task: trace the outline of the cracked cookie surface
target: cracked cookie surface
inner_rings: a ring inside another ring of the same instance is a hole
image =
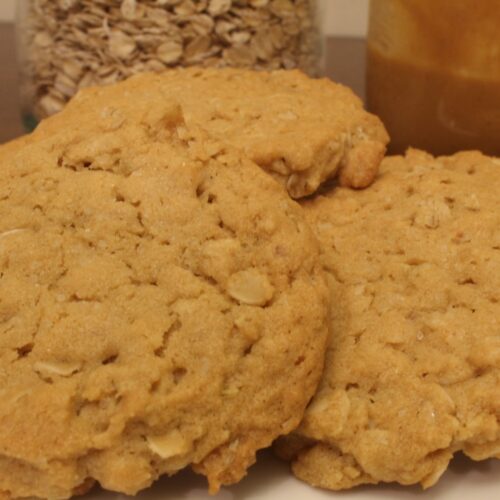
[[[359,192],[343,189],[304,204],[309,221],[319,236],[332,297],[331,343],[321,384],[298,430],[275,447],[279,454],[291,460],[294,473],[300,478],[316,486],[338,490],[366,483],[394,482],[432,486],[446,469],[454,453],[461,451],[476,461],[500,456],[500,162],[477,153],[463,153],[452,157],[435,159],[419,151],[410,151],[406,158],[398,157],[384,159],[379,177],[369,189]]]
[[[63,498],[88,490],[96,480],[106,489],[132,494],[150,485],[157,477],[191,466],[208,477],[212,491],[240,479],[254,461],[256,451],[297,426],[319,380],[325,350],[327,294],[317,243],[299,208],[280,186],[253,164],[203,134],[186,128],[179,108],[143,94],[128,106],[95,106],[46,121],[27,141],[0,147],[0,429],[0,498],[28,497]]]
[[[292,197],[299,198],[313,193],[327,180],[337,177],[341,185],[361,188],[370,185],[374,179],[385,152],[388,136],[380,120],[364,110],[360,99],[348,88],[327,79],[312,79],[297,71],[260,72],[237,69],[177,69],[158,74],[139,75],[117,85],[84,90],[68,107],[76,114],[90,106],[96,106],[133,99],[140,94],[155,95],[158,100],[179,101],[184,109],[186,121],[205,128],[213,137],[226,141],[241,151],[285,186]]]

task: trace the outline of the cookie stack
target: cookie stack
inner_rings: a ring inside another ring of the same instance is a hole
[[[249,71],[188,69],[135,77],[118,85],[82,91],[61,113],[42,123],[33,134],[0,148],[0,395],[0,498],[66,498],[86,492],[97,482],[106,489],[132,494],[188,466],[208,477],[211,492],[242,479],[259,449],[275,444],[276,453],[292,462],[293,473],[310,484],[336,490],[373,482],[434,485],[458,450],[477,460],[500,456],[500,161],[473,152],[437,159],[418,151],[383,160],[388,137],[379,119],[365,112],[352,91],[326,80],[311,80],[297,72],[254,73]]]

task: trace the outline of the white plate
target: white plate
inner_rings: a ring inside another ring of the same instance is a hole
[[[224,489],[217,495],[212,497],[208,495],[204,478],[188,471],[184,471],[173,477],[162,479],[151,488],[139,494],[135,500],[339,500],[416,500],[500,500],[500,460],[493,460],[477,463],[460,456],[453,461],[449,469],[436,486],[424,492],[418,487],[402,487],[395,485],[385,485],[373,487],[361,487],[351,491],[337,493],[314,489],[292,477],[286,464],[273,457],[270,452],[265,452],[260,455],[257,464],[251,468],[246,478],[237,485]],[[108,493],[93,489],[93,492],[85,496],[82,500],[124,500],[128,498],[124,495]]]

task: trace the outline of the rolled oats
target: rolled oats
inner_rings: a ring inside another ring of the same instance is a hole
[[[231,8],[232,0],[210,0],[208,6],[208,10],[209,14],[215,17],[227,13]]]
[[[183,48],[182,43],[174,40],[168,40],[159,46],[156,51],[159,61],[165,64],[171,64],[175,63],[179,61],[183,53]]]
[[[234,274],[230,277],[227,290],[230,296],[242,304],[257,306],[263,306],[271,300],[274,294],[274,288],[267,277],[254,269],[249,269]]]
[[[189,66],[194,65],[218,67],[233,66],[266,70],[299,68],[312,75],[317,72],[319,60],[319,38],[315,23],[316,0],[49,0],[26,0],[28,7],[23,26],[25,56],[22,95],[26,114],[33,114],[38,120],[59,111],[78,90],[87,86],[113,83],[143,71],[161,71],[178,65]]]
[[[191,446],[176,428],[168,434],[163,436],[148,436],[146,440],[149,447],[154,453],[165,459],[184,454],[188,452]]]

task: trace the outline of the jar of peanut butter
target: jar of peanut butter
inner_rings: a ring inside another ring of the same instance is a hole
[[[500,0],[371,0],[368,52],[367,96],[369,109],[382,118],[392,138],[391,152],[400,153],[410,146],[422,148],[436,154],[448,154],[465,149],[478,149],[488,154],[500,156]]]

